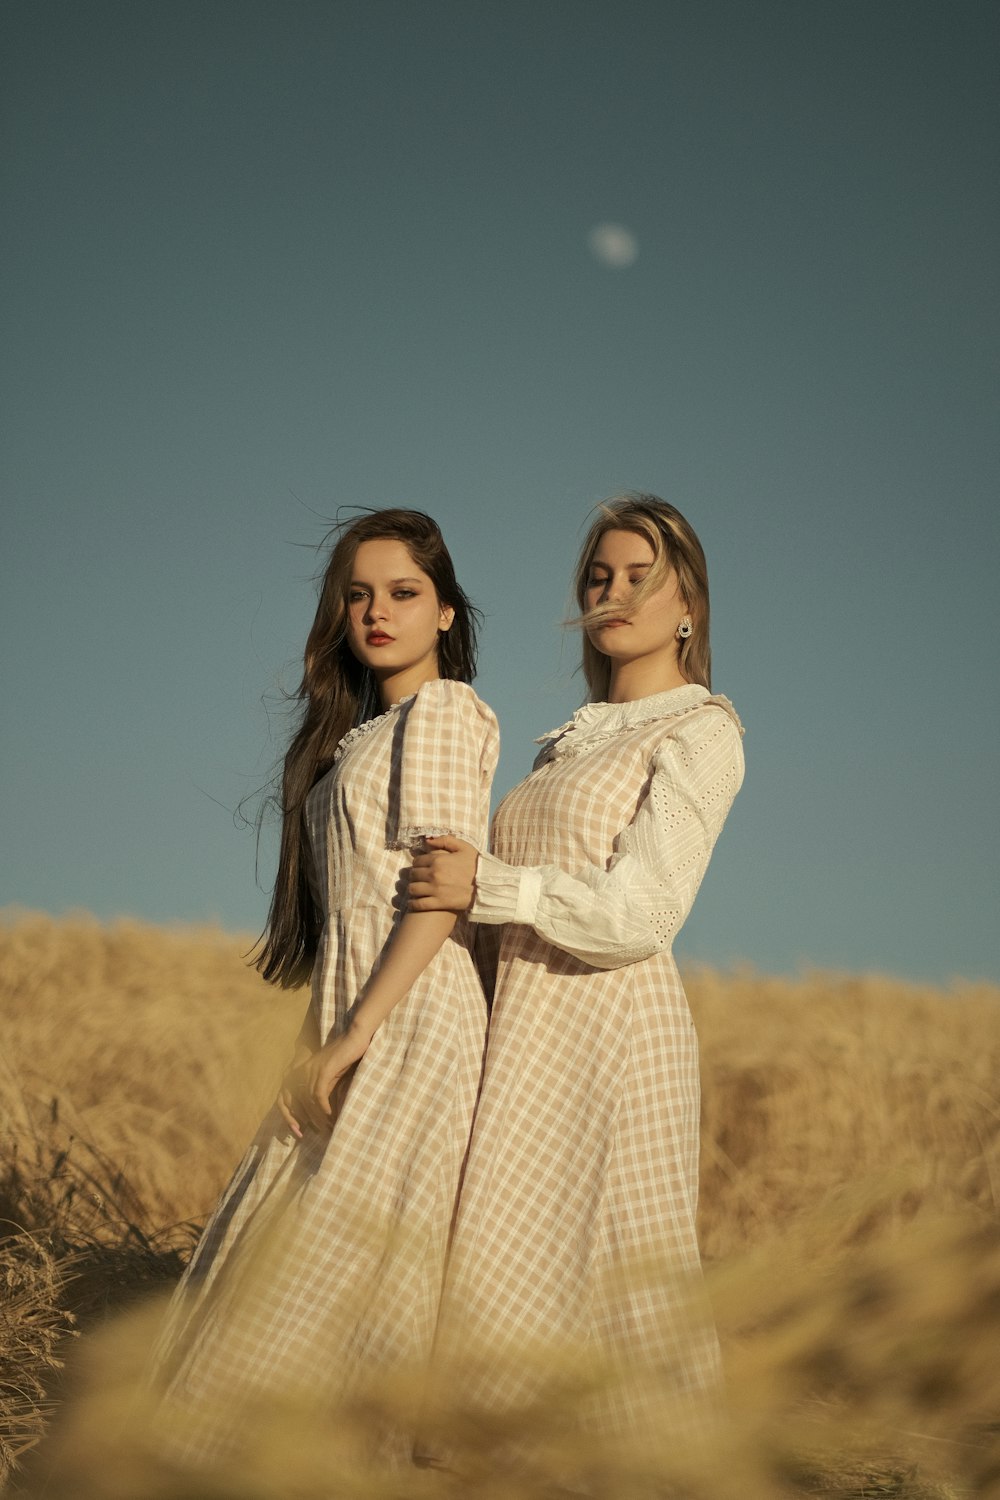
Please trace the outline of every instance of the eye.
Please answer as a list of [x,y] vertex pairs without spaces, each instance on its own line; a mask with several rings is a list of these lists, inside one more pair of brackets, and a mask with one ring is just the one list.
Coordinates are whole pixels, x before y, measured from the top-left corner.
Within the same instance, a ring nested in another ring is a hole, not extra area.
[[607,579],[607,575],[591,575],[588,579],[586,585],[588,589],[605,586]]
[[399,599],[407,599],[416,597],[417,590],[403,588],[393,592],[393,597]]
[[351,588],[348,593],[348,603],[357,603],[362,601],[368,597],[367,591],[361,589]]

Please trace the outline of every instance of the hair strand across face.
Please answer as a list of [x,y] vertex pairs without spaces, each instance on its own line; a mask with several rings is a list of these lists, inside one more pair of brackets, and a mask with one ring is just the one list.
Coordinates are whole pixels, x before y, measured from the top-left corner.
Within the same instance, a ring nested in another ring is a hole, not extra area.
[[[655,560],[647,575],[637,584],[631,601],[637,606],[663,585],[670,569],[674,572],[691,621],[691,635],[679,642],[678,667],[685,680],[711,688],[710,610],[707,565],[701,543],[689,522],[675,507],[651,494],[628,491],[601,503],[581,549],[574,580],[575,596],[581,615],[570,623],[584,627],[620,611],[620,606],[602,605],[591,611],[586,610],[586,588],[591,566],[602,537],[610,530],[630,531],[646,539],[652,548]],[[590,700],[603,701],[608,695],[612,663],[584,635],[582,664]]]

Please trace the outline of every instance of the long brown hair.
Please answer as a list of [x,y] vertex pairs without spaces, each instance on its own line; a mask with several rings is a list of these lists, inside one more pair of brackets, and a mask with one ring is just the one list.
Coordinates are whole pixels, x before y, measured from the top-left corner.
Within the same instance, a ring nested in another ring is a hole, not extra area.
[[[622,530],[644,536],[654,551],[654,563],[646,577],[635,588],[632,601],[637,605],[664,584],[669,569],[674,569],[692,626],[692,634],[679,642],[678,667],[685,680],[711,688],[710,611],[707,566],[701,543],[689,522],[674,506],[649,493],[627,492],[602,502],[584,541],[574,577],[574,589],[581,616],[572,623],[585,627],[592,619],[599,618],[603,607],[588,612],[585,607],[585,593],[590,567],[602,535],[611,530]],[[603,702],[609,692],[611,660],[596,649],[584,635],[582,665],[591,700]]]
[[437,523],[422,511],[394,508],[371,512],[335,526],[323,542],[332,549],[320,586],[318,607],[305,647],[303,677],[294,698],[301,704],[299,722],[283,762],[280,790],[274,797],[282,817],[279,864],[267,921],[255,963],[265,979],[287,987],[305,982],[311,972],[323,919],[310,882],[304,813],[307,794],[332,765],[337,744],[350,729],[381,711],[377,685],[372,673],[355,658],[346,640],[347,596],[358,546],[367,541],[388,539],[403,542],[415,564],[432,579],[439,603],[455,610],[451,628],[438,634],[439,676],[469,683],[475,676],[479,614],[457,582],[453,564]]

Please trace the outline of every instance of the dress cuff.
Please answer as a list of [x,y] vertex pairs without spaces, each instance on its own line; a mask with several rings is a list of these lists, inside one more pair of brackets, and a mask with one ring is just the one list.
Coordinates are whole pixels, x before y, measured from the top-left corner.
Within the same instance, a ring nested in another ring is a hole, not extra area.
[[540,870],[510,866],[487,854],[480,854],[478,862],[475,884],[475,895],[469,914],[473,921],[491,925],[513,922],[532,925],[541,891],[542,876]]

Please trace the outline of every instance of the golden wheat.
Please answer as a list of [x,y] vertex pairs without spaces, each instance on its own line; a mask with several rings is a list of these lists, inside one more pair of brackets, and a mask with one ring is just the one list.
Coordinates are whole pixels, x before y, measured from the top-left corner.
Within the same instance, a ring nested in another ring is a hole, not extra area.
[[306,1007],[302,993],[288,995],[265,985],[240,957],[250,943],[210,929],[166,930],[127,921],[106,928],[83,916],[59,921],[30,914],[0,929],[0,963],[4,1048],[9,1067],[0,1080],[5,1115],[22,1123],[15,1128],[22,1138],[25,1112],[50,1141],[84,1140],[121,1169],[151,1227],[204,1215],[255,1126]]
[[790,979],[695,972],[686,981],[703,1049],[702,1209],[703,1253],[710,1259],[725,1257],[786,1230],[793,1220],[827,1206],[837,1209],[830,1232],[841,1245],[870,1234],[888,1223],[906,1221],[921,1207],[944,1212],[967,1206],[995,1214],[1000,1206],[1000,988],[958,982],[944,991],[879,976],[856,977],[816,974]]
[[[462,1478],[420,1471],[392,1477],[359,1462],[350,1442],[364,1409],[316,1432],[288,1409],[259,1420],[243,1466],[208,1479],[171,1472],[156,1455],[155,1422],[134,1408],[134,1375],[148,1342],[148,1309],[80,1340],[79,1391],[47,1452],[55,1493],[94,1500],[239,1496],[241,1500],[323,1500],[329,1495],[550,1496],[568,1487],[611,1497],[671,1493],[705,1500],[780,1495],[1000,1496],[1000,1358],[1000,1252],[995,1235],[1000,1177],[1000,990],[956,983],[947,993],[884,978],[812,975],[793,980],[697,971],[687,978],[703,1052],[704,1110],[701,1231],[730,1382],[728,1412],[706,1438],[680,1441],[675,1430],[639,1450],[575,1442],[568,1456],[556,1402],[513,1418],[532,1436],[538,1461],[530,1472],[507,1470],[502,1455],[516,1433],[469,1412],[445,1392],[434,1415],[464,1452]],[[241,957],[249,943],[218,932],[18,915],[0,929],[2,1019],[0,1215],[32,1235],[8,1233],[1,1271],[12,1288],[33,1290],[0,1327],[0,1355],[22,1365],[0,1396],[0,1440],[9,1462],[39,1435],[69,1307],[84,1316],[175,1275],[193,1230],[168,1230],[207,1213],[269,1100],[306,1002],[263,985]],[[566,1400],[606,1373],[572,1368]],[[413,1400],[403,1389],[381,1393],[384,1402]]]

